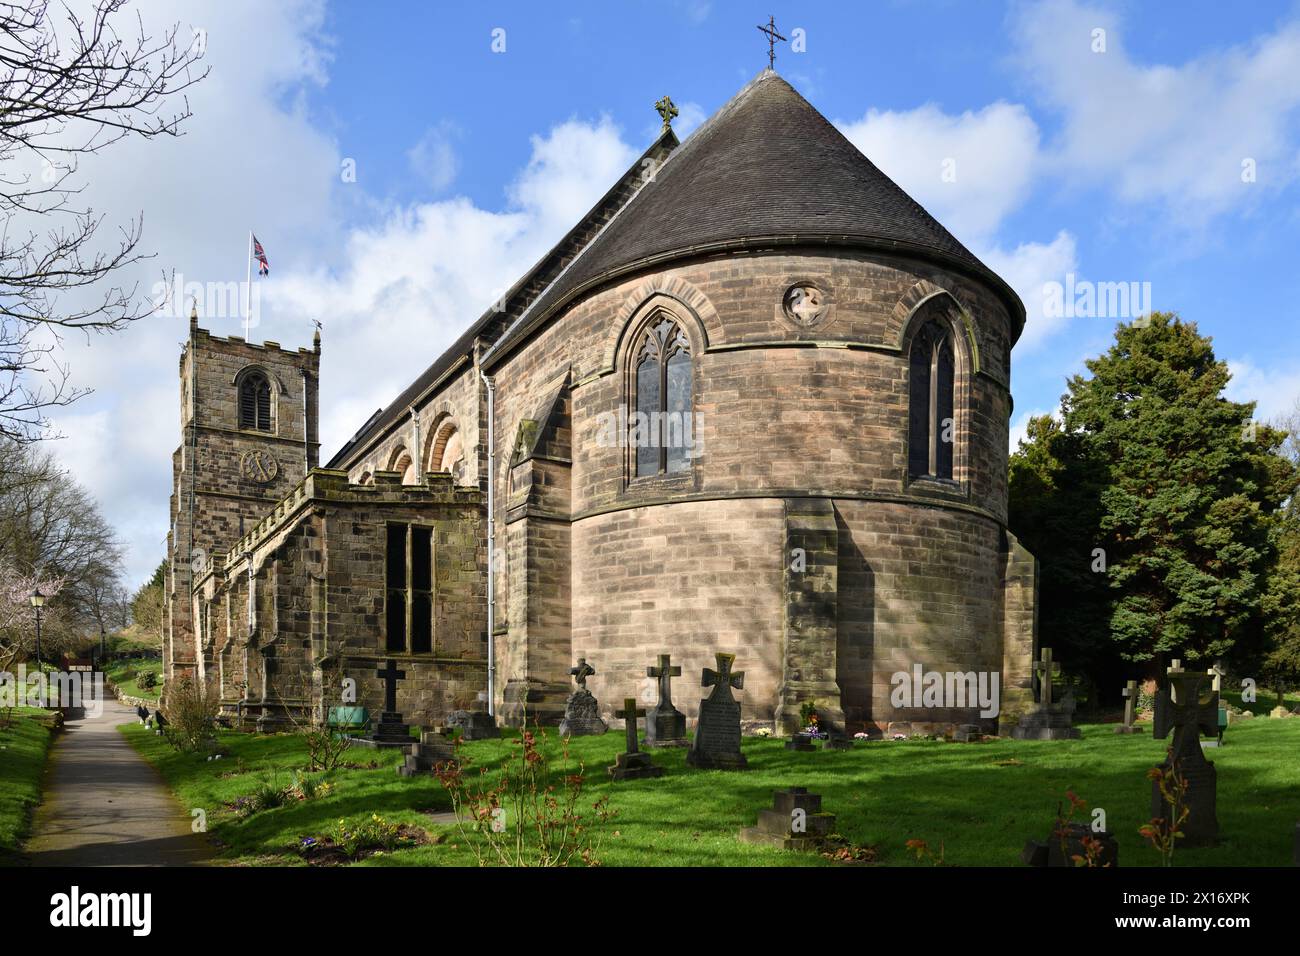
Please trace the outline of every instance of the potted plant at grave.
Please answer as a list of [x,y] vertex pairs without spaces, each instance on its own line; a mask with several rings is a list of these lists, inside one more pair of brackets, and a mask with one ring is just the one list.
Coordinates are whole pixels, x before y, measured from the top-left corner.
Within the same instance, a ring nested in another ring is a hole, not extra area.
[[829,737],[828,733],[821,728],[821,719],[816,709],[815,702],[809,701],[801,705],[800,711],[801,721],[804,728],[801,733],[805,736],[815,739],[825,739]]

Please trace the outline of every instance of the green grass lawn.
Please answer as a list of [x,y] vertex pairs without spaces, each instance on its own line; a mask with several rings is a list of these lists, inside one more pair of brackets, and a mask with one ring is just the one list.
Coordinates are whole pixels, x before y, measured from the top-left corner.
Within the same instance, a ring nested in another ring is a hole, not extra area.
[[50,712],[31,708],[14,708],[11,726],[0,730],[0,861],[11,855],[27,833],[33,808],[39,803],[41,780],[52,735]]
[[[128,696],[138,697],[156,702],[159,698],[161,686],[162,661],[158,659],[123,659],[110,661],[105,671],[106,679]],[[137,682],[136,674],[142,671],[158,674],[158,682],[154,688],[147,690],[140,688]]]
[[[1026,839],[1046,839],[1067,789],[1106,811],[1108,826],[1120,841],[1122,866],[1159,865],[1158,855],[1136,833],[1149,816],[1150,788],[1145,772],[1163,758],[1165,744],[1149,735],[1115,735],[1109,725],[1084,726],[1082,740],[1057,742],[999,741],[970,745],[921,740],[859,744],[852,752],[786,752],[781,741],[747,738],[743,747],[751,768],[744,772],[687,770],[683,750],[655,751],[654,758],[668,773],[657,779],[612,783],[603,770],[623,747],[622,733],[574,739],[570,751],[587,766],[589,800],[607,793],[619,816],[607,827],[598,858],[606,865],[770,866],[831,865],[817,857],[739,844],[736,830],[753,824],[758,810],[770,805],[773,789],[800,785],[823,795],[823,809],[838,815],[837,830],[853,842],[877,846],[882,865],[918,865],[904,845],[914,837],[943,848],[949,865],[1017,865]],[[226,759],[211,762],[173,752],[164,741],[134,724],[123,728],[129,740],[160,769],[187,807],[207,810],[210,834],[224,843],[223,856],[237,862],[295,863],[294,847],[303,836],[322,836],[340,817],[359,821],[374,813],[442,835],[442,841],[363,860],[363,865],[473,865],[475,861],[454,828],[435,826],[422,811],[449,809],[449,797],[432,777],[407,780],[395,776],[396,754],[354,749],[347,756],[353,762],[381,761],[378,770],[339,770],[322,776],[338,788],[327,796],[268,810],[243,821],[222,807],[269,778],[285,785],[305,754],[296,737],[222,734]],[[1206,752],[1218,767],[1221,844],[1215,848],[1177,851],[1176,866],[1289,866],[1295,827],[1300,815],[1300,720],[1263,720],[1234,724],[1222,749]],[[511,744],[507,739],[466,744],[472,770],[498,767]]]
[[[1240,690],[1233,691],[1227,690],[1221,692],[1221,697],[1235,707],[1252,712],[1258,716],[1265,716],[1278,705],[1277,695],[1270,690],[1261,688],[1257,690],[1256,700],[1252,703],[1243,704]],[[1285,706],[1293,710],[1300,705],[1300,693],[1287,693],[1283,695]]]

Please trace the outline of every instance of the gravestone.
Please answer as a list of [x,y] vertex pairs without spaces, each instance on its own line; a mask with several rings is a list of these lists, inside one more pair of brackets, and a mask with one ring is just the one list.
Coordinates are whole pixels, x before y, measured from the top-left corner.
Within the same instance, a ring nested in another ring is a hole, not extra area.
[[800,732],[792,735],[791,739],[785,743],[784,748],[788,750],[803,752],[811,751],[815,750],[814,738],[806,733]]
[[1202,747],[1223,747],[1223,738],[1230,720],[1227,702],[1221,695],[1221,682],[1226,673],[1218,663],[1207,670],[1207,674],[1211,680],[1211,688],[1219,697],[1219,701],[1217,725],[1218,729],[1216,739],[1202,741]]
[[1052,678],[1060,672],[1060,664],[1052,661],[1052,650],[1046,647],[1041,649],[1041,659],[1033,666],[1040,680],[1040,700],[1023,714],[1012,732],[1013,739],[1037,739],[1042,740],[1075,739],[1081,736],[1080,731],[1072,725],[1073,702],[1070,698],[1057,704],[1053,700]]
[[658,657],[659,665],[647,667],[646,675],[657,680],[658,690],[658,704],[647,714],[645,737],[645,744],[649,747],[684,747],[689,745],[686,735],[686,716],[676,709],[671,700],[671,678],[681,674],[681,667],[670,664],[670,655],[663,654]]
[[1086,859],[1084,840],[1090,837],[1100,844],[1096,866],[1113,868],[1118,866],[1118,842],[1110,831],[1094,831],[1087,823],[1071,822],[1053,832],[1047,841],[1027,841],[1021,855],[1022,862],[1031,867],[1077,867],[1073,857],[1077,855]]
[[409,725],[403,721],[402,715],[397,709],[396,698],[397,682],[406,678],[406,671],[398,670],[393,659],[387,659],[384,668],[376,670],[376,676],[384,681],[384,707],[372,729],[370,740],[377,744],[393,746],[397,745],[408,746],[412,744]]
[[402,764],[397,767],[398,776],[409,777],[431,772],[440,764],[456,764],[454,743],[446,735],[445,728],[438,727],[431,731],[422,732],[419,742],[411,747]]
[[451,712],[447,721],[447,731],[458,730],[461,741],[468,741],[480,739],[497,739],[501,736],[496,714],[492,711],[489,694],[486,690],[480,690],[476,696],[477,706],[472,710],[459,710]]
[[1141,728],[1135,725],[1135,705],[1139,693],[1138,682],[1134,680],[1129,680],[1121,693],[1125,699],[1125,707],[1123,723],[1115,728],[1115,733],[1128,734],[1141,732]]
[[979,725],[975,724],[964,724],[958,726],[953,734],[953,741],[958,742],[968,743],[977,742],[981,742],[983,738],[983,734]]
[[809,793],[803,786],[774,791],[773,808],[759,811],[756,827],[741,828],[738,839],[746,843],[767,845],[789,850],[816,850],[822,842],[834,829],[835,815],[821,811],[821,795]]
[[[1159,768],[1168,771],[1174,761],[1187,781],[1187,791],[1182,800],[1190,813],[1182,826],[1183,838],[1179,846],[1209,846],[1217,842],[1217,774],[1213,763],[1205,759],[1200,743],[1201,732],[1211,736],[1217,733],[1218,694],[1211,690],[1202,698],[1202,690],[1207,681],[1206,675],[1184,671],[1176,659],[1168,672],[1168,686],[1157,691],[1153,738],[1163,739],[1174,731],[1169,754]],[[1168,819],[1171,812],[1159,788],[1159,781],[1152,780],[1151,817]]]
[[747,762],[741,751],[740,705],[732,694],[732,688],[743,689],[744,672],[733,672],[735,654],[717,653],[715,657],[717,670],[704,668],[702,676],[702,686],[714,688],[709,697],[701,702],[694,738],[686,758],[689,765],[709,769],[745,769]]
[[649,755],[638,748],[637,718],[645,716],[645,710],[637,708],[635,698],[625,698],[623,710],[615,712],[615,716],[625,721],[626,741],[627,752],[617,755],[615,765],[607,768],[612,780],[622,780],[658,777],[664,773],[663,768],[654,765]]
[[458,710],[452,712],[447,719],[447,731],[458,730],[463,741],[500,738],[500,732],[494,717],[485,711],[476,711]]
[[568,671],[574,678],[578,688],[566,700],[564,717],[559,726],[559,735],[566,736],[602,735],[608,730],[607,724],[600,718],[597,700],[586,687],[586,678],[596,673],[595,668],[588,664],[585,658],[579,658],[577,664]]

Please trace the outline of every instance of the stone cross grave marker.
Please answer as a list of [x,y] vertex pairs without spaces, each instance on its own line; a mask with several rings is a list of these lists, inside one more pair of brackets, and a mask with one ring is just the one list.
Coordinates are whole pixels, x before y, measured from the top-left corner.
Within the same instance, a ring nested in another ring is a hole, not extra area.
[[1040,681],[1040,703],[1045,706],[1050,706],[1052,702],[1052,678],[1060,674],[1060,664],[1053,662],[1051,648],[1043,647],[1040,653],[1040,661],[1034,663],[1034,670]]
[[596,673],[595,669],[587,663],[586,658],[580,657],[575,666],[569,669],[569,674],[574,676],[575,681],[579,688],[586,689],[586,678]]
[[1138,681],[1129,679],[1121,693],[1125,699],[1125,706],[1123,723],[1114,729],[1116,733],[1133,733],[1141,730],[1135,724],[1135,706],[1139,693]]
[[648,754],[640,751],[638,746],[637,719],[645,716],[645,710],[637,707],[636,698],[625,698],[623,709],[615,712],[615,716],[625,721],[627,752],[617,755],[615,765],[609,767],[608,771],[612,779],[620,780],[656,777],[663,775],[663,768],[654,765]]
[[[1217,735],[1218,694],[1211,689],[1202,697],[1202,689],[1207,680],[1207,675],[1183,671],[1176,660],[1168,672],[1168,687],[1160,689],[1157,695],[1152,737],[1163,739],[1174,732],[1169,755],[1160,768],[1167,771],[1176,762],[1179,773],[1187,779],[1187,792],[1183,800],[1190,814],[1183,826],[1185,847],[1213,845],[1217,840],[1217,774],[1213,763],[1205,759],[1200,743],[1201,733]],[[1152,798],[1152,816],[1168,818],[1169,811],[1157,781],[1153,781]]]
[[586,687],[586,679],[596,673],[595,668],[590,665],[584,657],[580,657],[576,665],[568,670],[578,685],[574,692],[566,699],[564,716],[558,729],[561,735],[578,736],[604,734],[608,728],[606,723],[600,718],[598,701]]
[[740,749],[740,705],[732,694],[732,689],[744,689],[744,671],[733,672],[735,654],[715,653],[716,670],[705,668],[702,675],[702,686],[713,688],[708,698],[701,701],[695,736],[687,756],[687,763],[696,767],[719,769],[744,769],[748,764]]
[[381,744],[408,746],[414,742],[410,739],[409,726],[403,721],[401,713],[397,709],[397,682],[406,678],[406,672],[397,668],[396,663],[391,659],[387,659],[384,667],[376,670],[376,676],[384,681],[384,708],[374,726],[371,739]]
[[671,698],[671,678],[682,674],[681,666],[671,665],[671,655],[661,654],[658,658],[658,665],[646,667],[646,676],[656,679],[658,688],[658,703],[648,714],[646,723],[645,742],[648,747],[676,747],[687,746],[685,715],[676,709]]
[[385,693],[384,711],[393,713],[397,712],[396,695],[398,681],[407,678],[404,670],[398,670],[395,663],[391,658],[386,661],[385,667],[376,671],[376,676],[385,682]]

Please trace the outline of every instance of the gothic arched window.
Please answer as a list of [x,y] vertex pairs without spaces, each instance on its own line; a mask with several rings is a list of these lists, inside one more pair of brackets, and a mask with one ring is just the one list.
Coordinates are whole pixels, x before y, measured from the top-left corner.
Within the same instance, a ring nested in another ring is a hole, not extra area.
[[953,474],[955,431],[955,359],[951,335],[944,325],[935,320],[922,327],[913,340],[909,360],[909,450],[908,459],[909,477],[929,477],[952,480]]
[[635,449],[635,476],[640,477],[686,472],[689,468],[694,442],[692,408],[692,365],[689,341],[680,326],[670,319],[664,318],[647,328],[636,355],[634,373],[635,402],[637,416],[633,433]]
[[238,401],[239,428],[252,430],[271,431],[271,385],[265,374],[259,371],[253,371],[244,376],[239,384]]

